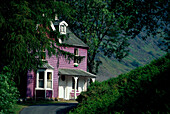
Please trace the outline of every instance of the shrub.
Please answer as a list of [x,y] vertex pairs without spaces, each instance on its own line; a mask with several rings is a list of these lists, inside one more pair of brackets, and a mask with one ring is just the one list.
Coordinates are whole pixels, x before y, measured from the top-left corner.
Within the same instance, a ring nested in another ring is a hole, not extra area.
[[170,54],[168,54],[163,57],[150,63],[149,65],[145,65],[144,67],[139,67],[136,69],[126,74],[120,75],[116,78],[112,78],[106,81],[102,82],[96,82],[90,85],[87,92],[83,92],[78,98],[79,104],[77,108],[72,112],[69,113],[126,113],[165,113],[170,112],[170,84],[168,78],[169,80],[170,68]]
[[10,113],[9,108],[10,110],[13,106],[15,102],[16,103],[18,96],[18,92],[16,86],[15,88],[15,84],[13,80],[12,81],[12,76],[8,68],[9,67],[5,67],[3,70],[3,72],[1,72],[0,77],[0,114],[6,113]]

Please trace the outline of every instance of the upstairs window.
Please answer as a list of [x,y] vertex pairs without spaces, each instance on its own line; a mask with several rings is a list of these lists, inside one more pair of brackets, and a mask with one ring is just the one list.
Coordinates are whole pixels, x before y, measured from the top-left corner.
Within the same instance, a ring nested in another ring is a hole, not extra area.
[[44,48],[41,52],[41,59],[44,61],[46,58],[46,52]]
[[74,65],[78,65],[78,60],[79,52],[78,48],[75,48],[74,51],[74,56],[75,54],[74,61]]

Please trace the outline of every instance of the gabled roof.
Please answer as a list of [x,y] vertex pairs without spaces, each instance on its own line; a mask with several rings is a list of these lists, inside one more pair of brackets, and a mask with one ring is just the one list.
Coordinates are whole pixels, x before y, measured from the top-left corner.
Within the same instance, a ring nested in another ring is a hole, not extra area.
[[64,39],[63,43],[67,44],[71,46],[75,46],[80,47],[88,48],[88,45],[87,45],[81,40],[72,32],[70,31],[68,27],[67,27],[66,31],[67,35],[66,34],[67,38],[65,39]]
[[93,74],[83,70],[77,69],[59,69],[59,75],[71,76],[82,77],[89,77],[96,78],[96,75]]
[[[81,40],[72,32],[71,31],[67,26],[66,29],[66,37],[68,38],[64,39],[65,40],[61,42],[67,44],[71,46],[81,47],[88,48],[88,45],[87,45]],[[65,21],[56,20],[53,24],[56,25],[60,26],[58,25],[63,22],[64,24]]]

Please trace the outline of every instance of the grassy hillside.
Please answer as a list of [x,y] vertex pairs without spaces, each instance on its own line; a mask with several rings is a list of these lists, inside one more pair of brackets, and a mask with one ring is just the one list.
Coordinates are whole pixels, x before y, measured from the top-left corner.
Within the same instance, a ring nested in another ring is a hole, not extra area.
[[112,78],[106,81],[100,82],[96,82],[90,85],[87,92],[81,93],[81,94],[78,98],[79,104],[77,108],[75,109],[73,113],[77,113],[82,114],[82,113],[86,114],[106,114],[110,113],[114,114],[121,113],[134,114],[149,113],[147,114],[154,113],[152,114],[159,113],[169,113],[170,111],[170,85],[169,81],[170,67],[170,54],[166,54],[166,55],[162,57],[157,60],[153,61],[149,64],[142,67],[139,67],[125,74],[119,76],[115,78]]
[[125,73],[131,70],[136,68],[137,67],[142,66],[149,63],[151,61],[160,57],[166,53],[162,51],[158,45],[160,39],[158,38],[149,38],[145,40],[143,40],[138,37],[136,37],[136,38],[129,41],[130,43],[129,49],[130,51],[128,56],[126,57],[120,62],[117,60],[113,58],[108,58],[103,55],[99,55],[101,56],[99,57],[102,62],[102,64],[99,69],[100,69],[97,75],[97,80],[100,81],[106,80],[112,77],[115,77],[123,73]]

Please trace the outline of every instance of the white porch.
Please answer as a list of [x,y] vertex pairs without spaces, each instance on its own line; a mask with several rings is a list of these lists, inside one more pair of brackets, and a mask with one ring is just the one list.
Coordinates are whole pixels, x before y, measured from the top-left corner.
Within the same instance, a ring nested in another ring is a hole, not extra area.
[[76,99],[79,94],[83,91],[87,91],[87,88],[90,83],[90,82],[94,82],[96,77],[96,76],[92,74],[82,70],[72,69],[59,69],[59,99],[69,100],[70,99]]

